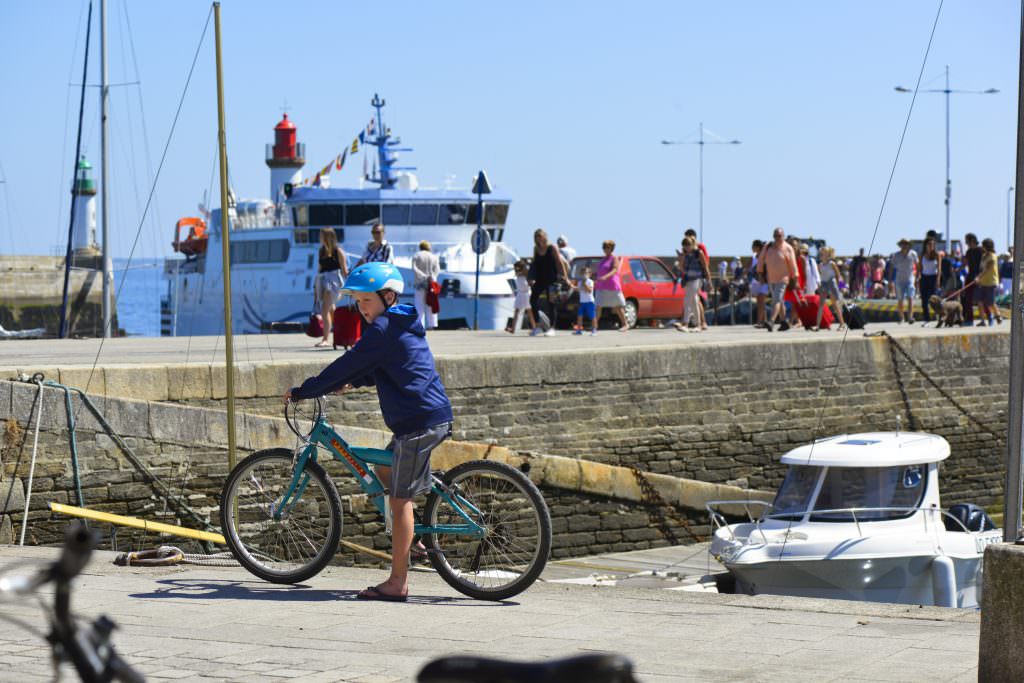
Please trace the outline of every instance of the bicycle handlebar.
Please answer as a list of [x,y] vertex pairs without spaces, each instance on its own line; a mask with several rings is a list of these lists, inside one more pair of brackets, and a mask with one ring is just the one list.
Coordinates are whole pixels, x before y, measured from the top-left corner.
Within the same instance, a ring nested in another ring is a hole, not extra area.
[[97,541],[96,535],[83,524],[76,522],[69,525],[65,532],[65,544],[58,559],[34,575],[3,577],[0,581],[0,592],[21,595],[31,593],[41,586],[52,581],[56,584],[51,631],[47,639],[53,647],[56,661],[71,661],[84,683],[105,683],[116,680],[126,683],[143,683],[145,679],[116,653],[110,641],[110,634],[117,625],[105,616],[101,616],[86,627],[77,626],[70,612],[70,583],[87,565]]

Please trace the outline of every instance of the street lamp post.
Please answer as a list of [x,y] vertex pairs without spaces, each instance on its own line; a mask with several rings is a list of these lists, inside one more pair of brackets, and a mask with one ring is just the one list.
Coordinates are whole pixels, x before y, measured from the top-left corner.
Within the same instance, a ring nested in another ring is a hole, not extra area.
[[[949,85],[949,65],[945,69],[945,88],[937,89],[920,90],[917,92],[932,93],[945,93],[945,118],[946,162],[945,209],[946,250],[948,255],[952,253],[952,237],[950,227],[950,207],[951,193],[950,160],[950,94],[995,94],[1000,91],[992,87],[986,90],[969,90],[951,89]],[[903,93],[913,93],[914,90],[901,86],[895,86],[895,91]]]
[[737,145],[742,143],[738,140],[726,140],[722,139],[712,140],[705,140],[704,133],[707,132],[718,138],[712,131],[705,130],[702,121],[699,125],[699,136],[698,140],[684,140],[680,141],[670,140],[662,140],[660,144],[667,145],[687,145],[692,144],[699,145],[699,239],[703,243],[703,202],[704,186],[703,182],[704,148],[705,144]]
[[1012,194],[1014,191],[1014,187],[1010,186],[1007,191],[1007,252],[1009,252],[1009,248],[1011,247],[1013,242],[1012,237]]

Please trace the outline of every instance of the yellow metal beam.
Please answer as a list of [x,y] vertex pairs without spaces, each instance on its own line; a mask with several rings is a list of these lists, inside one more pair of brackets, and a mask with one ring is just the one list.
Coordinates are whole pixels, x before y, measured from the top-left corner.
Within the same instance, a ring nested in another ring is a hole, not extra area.
[[221,534],[191,529],[175,525],[155,522],[67,505],[51,502],[50,509],[55,512],[88,519],[141,529],[148,532],[163,533],[226,545],[226,541]]

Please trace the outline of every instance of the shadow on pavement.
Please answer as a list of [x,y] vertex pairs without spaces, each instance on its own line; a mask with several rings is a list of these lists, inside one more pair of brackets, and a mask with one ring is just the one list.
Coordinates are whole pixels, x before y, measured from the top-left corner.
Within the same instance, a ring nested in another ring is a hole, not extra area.
[[[357,599],[358,590],[335,590],[313,589],[303,584],[291,585],[281,585],[259,582],[248,582],[225,580],[176,580],[168,579],[155,582],[162,586],[149,593],[130,593],[129,597],[143,599],[168,598],[246,600],[269,600],[285,602],[320,602],[337,601],[370,602]],[[425,604],[446,606],[514,606],[520,604],[513,601],[492,602],[478,600],[466,597],[410,595],[406,604]]]

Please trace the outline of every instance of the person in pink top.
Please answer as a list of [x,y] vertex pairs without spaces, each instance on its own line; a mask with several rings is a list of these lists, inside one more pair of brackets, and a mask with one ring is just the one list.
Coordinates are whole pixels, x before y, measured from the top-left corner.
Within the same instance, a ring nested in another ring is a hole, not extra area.
[[600,319],[603,308],[613,308],[620,321],[619,332],[625,332],[629,328],[624,312],[625,302],[619,273],[622,261],[620,257],[614,255],[615,241],[607,240],[602,243],[604,258],[598,263],[594,278],[594,287],[596,298],[597,318]]

